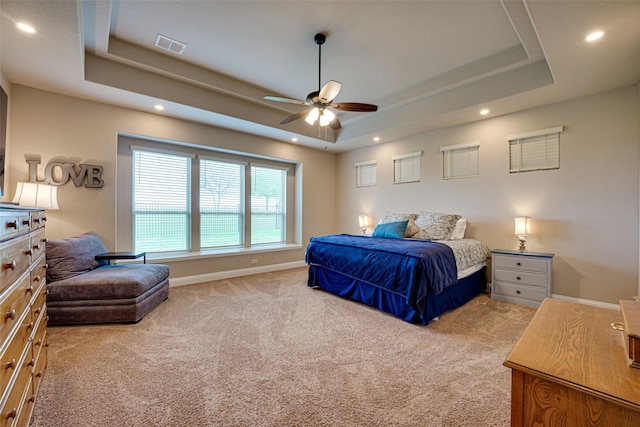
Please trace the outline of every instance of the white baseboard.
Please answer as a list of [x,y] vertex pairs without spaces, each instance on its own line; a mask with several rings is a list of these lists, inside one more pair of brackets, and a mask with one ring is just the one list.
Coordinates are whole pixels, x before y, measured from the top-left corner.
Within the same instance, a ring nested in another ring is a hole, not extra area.
[[574,302],[587,305],[599,307],[603,308],[616,310],[620,311],[620,306],[617,304],[608,303],[578,298],[561,295],[554,294],[550,297],[557,299]]
[[236,277],[271,272],[307,266],[304,261],[295,261],[286,263],[255,267],[251,267],[243,269],[223,271],[191,276],[180,277],[174,278],[170,278],[170,287],[176,287],[219,280]]

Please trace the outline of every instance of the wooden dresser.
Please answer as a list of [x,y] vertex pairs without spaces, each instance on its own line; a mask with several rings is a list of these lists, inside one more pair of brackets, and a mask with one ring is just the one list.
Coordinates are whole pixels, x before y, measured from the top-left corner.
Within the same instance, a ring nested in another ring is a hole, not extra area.
[[595,426],[610,427],[640,426],[640,369],[629,367],[624,332],[612,329],[612,323],[621,322],[622,316],[620,312],[556,299],[545,299],[535,314],[530,324],[503,364],[512,369],[512,391],[511,426],[549,426],[584,427]]
[[0,393],[0,427],[9,426],[27,426],[30,422],[36,398],[47,362],[46,324],[47,322],[46,303],[45,211],[37,209],[26,209],[10,206],[0,205]]

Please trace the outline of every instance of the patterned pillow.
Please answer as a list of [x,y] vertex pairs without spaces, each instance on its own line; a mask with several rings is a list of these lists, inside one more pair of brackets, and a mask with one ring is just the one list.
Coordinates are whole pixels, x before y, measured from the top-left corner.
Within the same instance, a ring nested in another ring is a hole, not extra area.
[[429,240],[446,240],[450,239],[451,234],[455,227],[457,222],[462,217],[459,215],[446,214],[438,213],[420,213],[415,222],[420,229],[413,237],[414,239]]
[[386,212],[384,216],[380,219],[379,224],[384,224],[394,222],[403,221],[407,220],[408,221],[406,229],[404,235],[405,238],[411,237],[419,231],[419,227],[416,226],[415,221],[418,215],[416,214],[410,214],[390,212]]

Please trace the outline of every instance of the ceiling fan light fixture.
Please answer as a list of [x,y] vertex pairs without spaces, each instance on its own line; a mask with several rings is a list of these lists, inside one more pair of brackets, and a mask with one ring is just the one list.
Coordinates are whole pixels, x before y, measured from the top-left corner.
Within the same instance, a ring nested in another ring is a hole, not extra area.
[[313,108],[309,113],[305,119],[305,120],[308,124],[313,125],[316,121],[318,118],[320,114],[320,112],[318,108]]
[[320,126],[326,126],[330,124],[335,118],[335,114],[331,111],[327,109],[323,109],[322,113],[320,116]]

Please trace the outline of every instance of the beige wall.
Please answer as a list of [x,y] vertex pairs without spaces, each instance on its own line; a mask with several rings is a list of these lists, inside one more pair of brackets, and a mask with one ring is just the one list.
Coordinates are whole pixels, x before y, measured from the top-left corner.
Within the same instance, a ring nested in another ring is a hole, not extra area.
[[[407,139],[342,154],[338,158],[337,223],[339,231],[358,233],[357,215],[364,213],[374,216],[377,221],[387,210],[402,212],[434,211],[460,214],[469,219],[468,235],[480,239],[492,249],[502,248],[517,249],[517,238],[513,234],[513,217],[523,215],[532,216],[532,234],[527,243],[528,250],[554,253],[552,294],[610,303],[638,294],[639,202],[639,103],[638,86],[633,86],[528,111],[428,133]],[[562,124],[566,128],[560,137],[560,170],[509,174],[507,135],[550,127]],[[474,178],[442,180],[440,146],[480,140],[480,175]],[[423,150],[420,183],[392,185],[392,156]],[[377,187],[355,188],[355,161],[378,160]]]
[[12,199],[16,181],[28,180],[28,167],[24,156],[35,156],[41,159],[38,179],[43,179],[44,165],[55,160],[104,165],[104,189],[95,189],[75,186],[70,182],[58,188],[59,211],[48,211],[47,236],[54,239],[71,236],[92,230],[99,234],[109,250],[128,249],[117,246],[116,237],[116,188],[117,134],[121,132],[226,149],[289,160],[302,163],[302,219],[302,247],[294,250],[202,259],[170,263],[173,277],[192,276],[256,266],[251,264],[251,258],[259,258],[258,266],[303,261],[305,245],[311,236],[331,233],[335,228],[335,155],[329,153],[185,121],[171,119],[161,115],[131,110],[56,94],[13,84],[9,102],[11,107],[11,128],[8,140],[10,154],[7,167],[10,177],[6,192]]
[[[440,211],[460,213],[469,219],[468,235],[482,240],[491,248],[515,248],[518,242],[513,234],[513,216],[530,215],[533,221],[533,235],[528,240],[529,250],[554,252],[553,294],[611,303],[638,294],[640,129],[639,88],[634,86],[524,112],[424,134],[407,139],[338,155],[165,117],[54,94],[14,84],[10,89],[10,113],[6,194],[12,198],[16,181],[27,179],[26,154],[41,157],[41,167],[55,159],[104,165],[104,189],[75,188],[71,182],[59,189],[60,211],[49,211],[48,237],[59,238],[94,230],[101,236],[109,249],[116,249],[116,189],[117,133],[122,132],[218,147],[301,162],[303,166],[302,186],[303,228],[302,249],[260,255],[260,265],[276,264],[303,260],[305,244],[310,236],[338,232],[358,233],[357,214],[368,213],[377,219],[387,211]],[[557,125],[566,126],[561,138],[561,169],[550,171],[509,174],[506,135]],[[442,181],[440,146],[480,140],[480,177]],[[171,263],[173,278],[251,267],[251,254]],[[391,156],[423,149],[421,183],[392,185]],[[378,159],[378,183],[377,187],[355,189],[354,161]]]

